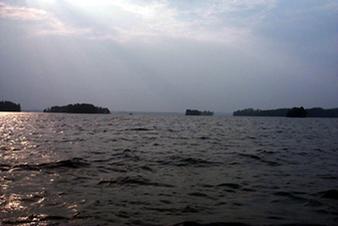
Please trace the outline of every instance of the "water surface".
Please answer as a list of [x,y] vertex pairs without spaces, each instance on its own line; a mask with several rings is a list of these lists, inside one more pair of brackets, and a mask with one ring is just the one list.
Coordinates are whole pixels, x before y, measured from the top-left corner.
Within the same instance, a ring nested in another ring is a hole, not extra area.
[[253,225],[280,225],[292,223],[335,225],[338,219],[338,120],[314,118],[299,119],[281,118],[221,117],[193,117],[162,115],[90,115],[23,113],[0,113],[0,225],[173,225],[189,221],[199,223],[228,222],[236,222]]

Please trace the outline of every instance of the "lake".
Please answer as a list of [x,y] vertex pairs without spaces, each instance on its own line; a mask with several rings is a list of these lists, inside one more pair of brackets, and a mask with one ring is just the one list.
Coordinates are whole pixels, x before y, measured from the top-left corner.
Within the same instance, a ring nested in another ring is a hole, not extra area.
[[335,225],[338,221],[338,119],[312,118],[235,117],[223,116],[208,117],[171,115],[90,115],[38,113],[0,113],[0,225],[185,225],[195,225],[221,222],[225,225],[234,222],[251,225],[270,225],[303,224]]

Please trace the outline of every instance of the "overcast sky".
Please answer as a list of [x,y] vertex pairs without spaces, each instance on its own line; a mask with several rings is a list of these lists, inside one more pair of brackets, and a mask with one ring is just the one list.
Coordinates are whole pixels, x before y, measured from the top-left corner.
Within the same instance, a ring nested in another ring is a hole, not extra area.
[[150,0],[0,0],[0,99],[10,100],[21,103],[24,109],[42,109],[49,106],[80,102],[86,102],[108,107],[113,111],[143,111],[182,112],[187,108],[194,108],[225,112],[247,107],[264,108],[289,107],[302,105],[306,107],[320,106],[325,107],[338,107],[338,0]]

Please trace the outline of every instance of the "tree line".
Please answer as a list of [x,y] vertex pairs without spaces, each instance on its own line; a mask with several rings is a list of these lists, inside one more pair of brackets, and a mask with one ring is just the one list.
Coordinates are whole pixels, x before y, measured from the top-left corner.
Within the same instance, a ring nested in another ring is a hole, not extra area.
[[8,101],[0,101],[0,111],[4,111],[17,112],[21,112],[21,108],[20,104],[18,104]]
[[332,117],[338,117],[338,108],[328,109],[318,108],[320,107],[305,109],[302,107],[295,107],[293,108],[285,108],[273,109],[265,110],[249,108],[241,110],[238,110],[234,112],[233,113],[234,116],[260,116],[279,117]]

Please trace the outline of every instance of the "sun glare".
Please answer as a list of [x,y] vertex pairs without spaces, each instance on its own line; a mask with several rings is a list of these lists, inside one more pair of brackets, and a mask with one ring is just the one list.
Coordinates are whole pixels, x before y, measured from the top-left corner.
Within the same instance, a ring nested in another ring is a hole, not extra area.
[[140,19],[152,20],[155,19],[156,21],[160,20],[158,13],[162,11],[166,11],[164,3],[158,2],[152,2],[148,4],[141,3],[137,1],[119,0],[65,0],[61,1],[53,0],[26,0],[26,2],[30,7],[34,8],[38,8],[49,12],[54,15],[61,15],[64,9],[77,11],[95,20],[99,20],[104,24],[111,19],[115,21],[119,20],[128,21],[132,18],[138,17]]
[[[114,3],[116,1],[106,0],[65,0],[64,2],[68,3],[67,4],[76,6],[81,7],[91,7],[106,6]],[[29,4],[34,5],[42,5],[40,6],[46,5],[50,5],[58,3],[58,1],[56,0],[29,0],[25,1]]]
[[66,0],[67,3],[74,5],[83,7],[87,7],[92,6],[90,7],[106,6],[114,4],[115,1],[107,0],[99,0],[101,1],[93,0]]

